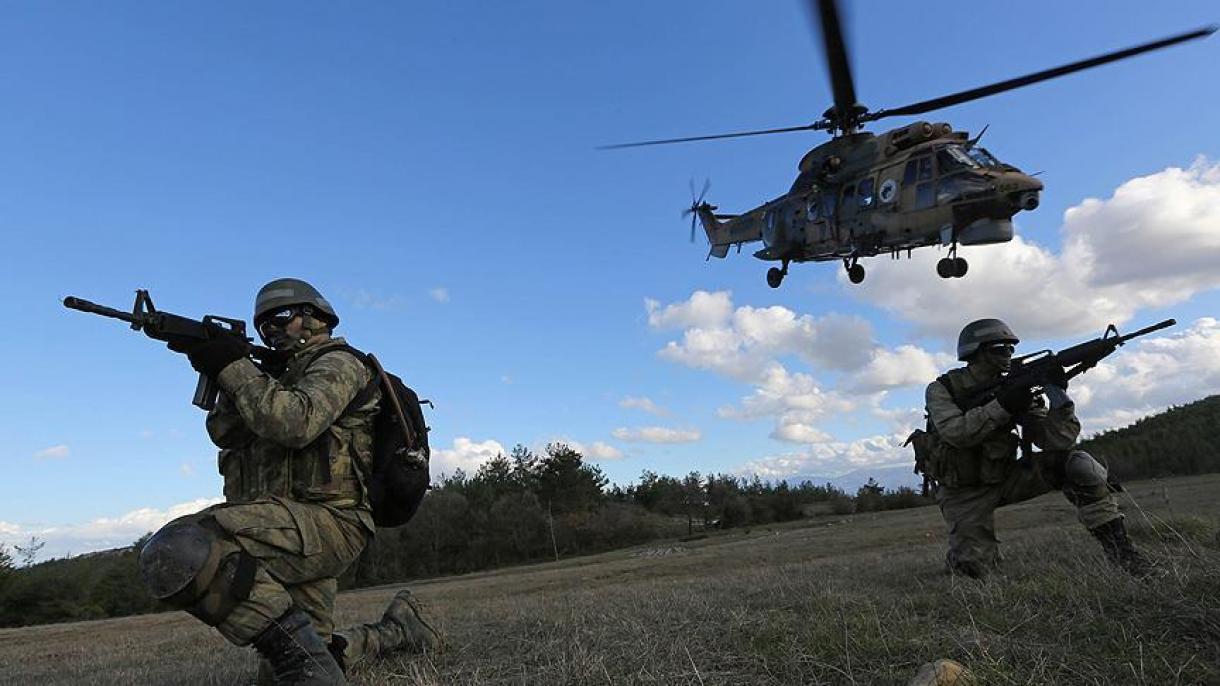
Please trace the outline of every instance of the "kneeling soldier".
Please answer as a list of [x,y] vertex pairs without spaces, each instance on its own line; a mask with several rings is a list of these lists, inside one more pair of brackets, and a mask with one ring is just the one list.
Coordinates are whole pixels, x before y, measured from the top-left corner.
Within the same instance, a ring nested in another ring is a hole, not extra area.
[[[1008,504],[1021,502],[1058,488],[1076,508],[1079,520],[1100,542],[1107,558],[1138,577],[1151,573],[1152,565],[1134,548],[1127,535],[1117,501],[1108,484],[1106,468],[1084,451],[1074,449],[1081,427],[1067,389],[1067,376],[1044,387],[1045,401],[1028,387],[1004,388],[993,400],[974,408],[960,404],[976,390],[992,385],[1011,369],[1013,350],[1019,339],[1005,323],[996,319],[983,319],[968,324],[960,333],[957,349],[958,358],[968,366],[948,372],[929,385],[925,396],[930,428],[937,438],[924,471],[939,483],[936,496],[949,533],[948,569],[979,579],[997,566],[1000,556],[994,526],[994,509]],[[1019,425],[1025,439],[1044,451],[1018,461]]]
[[419,651],[439,647],[439,635],[422,619],[410,594],[397,596],[381,622],[354,628],[349,641],[331,640],[337,580],[371,540],[375,529],[364,479],[371,465],[373,423],[382,397],[373,373],[331,333],[339,320],[330,304],[310,284],[294,279],[278,279],[261,288],[256,299],[254,322],[262,340],[284,356],[276,369],[256,367],[242,341],[226,336],[208,340],[170,340],[170,349],[187,354],[193,368],[217,381],[223,392],[207,419],[208,434],[217,446],[226,502],[168,523],[147,542],[140,554],[141,575],[154,596],[199,618],[236,645],[253,645],[262,658],[259,682],[281,684],[344,684],[345,644],[363,656],[406,647]]

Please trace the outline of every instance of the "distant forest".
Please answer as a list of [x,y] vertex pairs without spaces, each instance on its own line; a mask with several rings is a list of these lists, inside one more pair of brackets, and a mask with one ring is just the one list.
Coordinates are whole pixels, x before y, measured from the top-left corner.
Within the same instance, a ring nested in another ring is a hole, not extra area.
[[[914,507],[933,502],[907,487],[889,492],[871,481],[850,495],[828,485],[773,483],[721,474],[692,473],[680,478],[644,471],[638,482],[626,486],[610,485],[601,470],[568,445],[550,444],[541,455],[521,446],[484,464],[472,476],[460,472],[444,478],[429,492],[415,518],[405,527],[379,530],[374,541],[341,581],[344,589],[593,553],[664,538],[699,537],[715,530],[758,526],[802,518]],[[134,561],[146,536],[128,548],[32,564],[38,549],[37,541],[10,551],[0,545],[0,627],[120,616],[162,610],[145,592]],[[1105,461],[1120,480],[1129,480],[1220,471],[1220,396],[1214,396],[1087,439],[1081,446]]]

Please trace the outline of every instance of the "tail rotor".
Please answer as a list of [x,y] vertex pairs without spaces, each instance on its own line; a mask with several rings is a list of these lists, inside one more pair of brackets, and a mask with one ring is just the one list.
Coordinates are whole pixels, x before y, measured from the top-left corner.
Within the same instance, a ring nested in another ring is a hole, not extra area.
[[691,216],[690,233],[690,242],[694,243],[698,210],[704,207],[706,204],[704,199],[710,187],[710,179],[706,179],[701,192],[696,195],[695,190],[695,184],[693,178],[689,180],[689,186],[692,200],[692,204],[682,212],[682,217]]

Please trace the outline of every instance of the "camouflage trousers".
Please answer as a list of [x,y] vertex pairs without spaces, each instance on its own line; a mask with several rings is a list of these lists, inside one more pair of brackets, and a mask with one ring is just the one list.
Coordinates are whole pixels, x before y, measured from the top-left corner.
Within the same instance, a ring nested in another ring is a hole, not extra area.
[[1117,500],[1107,484],[1107,469],[1085,451],[1040,452],[1030,459],[1014,463],[1004,481],[995,484],[952,488],[941,486],[935,495],[948,529],[949,545],[946,562],[950,570],[973,576],[982,576],[997,566],[1000,560],[998,540],[995,535],[994,512],[999,507],[1028,500],[1054,490],[1060,490],[1076,508],[1079,521],[1088,529],[1092,530],[1122,516],[1119,512]]
[[[244,551],[258,562],[250,592],[222,617],[206,617],[194,609],[188,610],[215,626],[224,637],[236,645],[247,645],[273,621],[295,606],[305,612],[323,640],[328,640],[333,630],[333,614],[338,577],[353,563],[372,536],[355,511],[336,511],[320,505],[276,498],[245,503],[220,504],[175,521],[193,520],[217,532],[220,557]],[[221,587],[225,581],[218,577],[214,583]]]

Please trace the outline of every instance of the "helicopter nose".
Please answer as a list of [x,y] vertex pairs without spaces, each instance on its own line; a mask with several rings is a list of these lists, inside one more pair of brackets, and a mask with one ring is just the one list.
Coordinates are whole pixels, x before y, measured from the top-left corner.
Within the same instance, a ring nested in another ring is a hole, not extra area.
[[1039,206],[1040,202],[1039,193],[1036,191],[1026,191],[1016,195],[1015,203],[1019,209],[1030,211],[1034,210]]
[[1009,197],[1014,207],[1018,210],[1032,211],[1040,205],[1040,192],[1043,188],[1043,184],[1037,179],[1022,173],[1009,175],[1004,185],[1009,189]]

